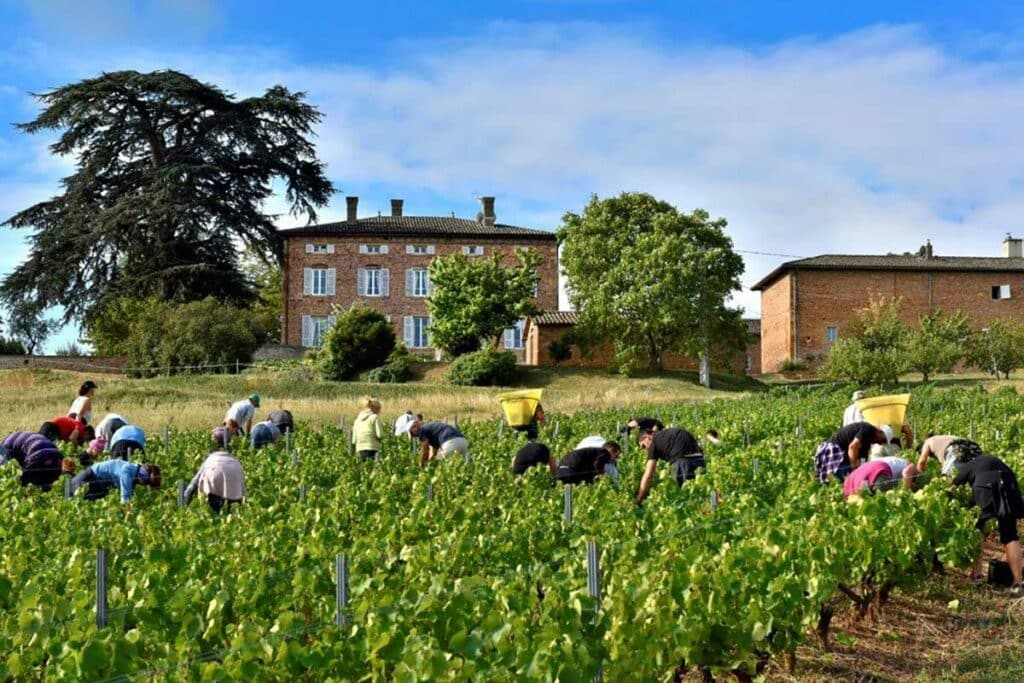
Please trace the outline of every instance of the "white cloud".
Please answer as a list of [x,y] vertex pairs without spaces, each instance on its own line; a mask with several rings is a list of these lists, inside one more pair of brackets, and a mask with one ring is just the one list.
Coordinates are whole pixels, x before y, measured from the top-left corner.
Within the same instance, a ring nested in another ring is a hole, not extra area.
[[[913,26],[876,26],[832,39],[806,38],[751,50],[689,42],[681,35],[672,46],[641,26],[614,30],[582,25],[499,24],[481,35],[439,42],[402,43],[398,65],[381,70],[336,63],[302,64],[281,51],[237,49],[205,54],[111,53],[67,59],[61,81],[115,68],[180,68],[248,96],[277,81],[306,92],[326,113],[318,147],[333,176],[348,191],[381,183],[464,200],[474,194],[497,194],[503,219],[555,227],[564,210],[580,210],[591,192],[649,191],[687,210],[698,206],[728,218],[737,248],[800,255],[913,250],[930,237],[938,253],[997,254],[1003,231],[1019,229],[1024,170],[1016,152],[1024,142],[1024,71],[1011,55],[980,62],[933,40]],[[755,282],[782,259],[748,256],[746,285]],[[752,311],[759,311],[758,296],[745,291],[736,299]]]

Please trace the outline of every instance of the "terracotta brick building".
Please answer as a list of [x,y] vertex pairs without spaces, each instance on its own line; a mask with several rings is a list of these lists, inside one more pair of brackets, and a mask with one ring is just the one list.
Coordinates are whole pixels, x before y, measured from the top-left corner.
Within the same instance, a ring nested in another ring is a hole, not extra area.
[[[536,251],[541,259],[536,300],[538,307],[554,310],[558,308],[558,268],[557,239],[552,232],[497,223],[493,197],[482,197],[482,210],[476,220],[444,216],[405,216],[401,199],[392,199],[390,215],[358,218],[358,197],[347,197],[347,217],[345,221],[281,230],[285,245],[283,344],[296,347],[316,347],[333,320],[333,307],[347,308],[355,303],[375,308],[389,317],[395,328],[396,336],[414,351],[430,351],[426,298],[430,290],[427,268],[434,257],[459,253],[474,257],[489,257],[497,252],[507,264],[517,263],[515,247]],[[515,328],[505,331],[504,346],[523,356],[525,320]]]
[[[550,344],[567,336],[579,322],[578,313],[571,311],[556,311],[529,318],[526,331],[525,365],[550,366],[557,365],[550,353]],[[761,360],[760,337],[760,320],[748,319],[746,323],[751,342],[744,354],[738,354],[728,366],[716,366],[714,370],[724,370],[737,374],[760,374]],[[575,345],[570,347],[570,359],[556,363],[563,367],[609,368],[614,360],[614,347],[609,343],[594,350],[586,358]],[[697,360],[681,354],[670,353],[664,359],[664,367],[668,369],[697,371],[700,365]]]
[[1020,240],[1006,236],[1001,257],[947,257],[935,255],[929,242],[915,254],[878,256],[862,255],[825,255],[783,263],[751,288],[761,292],[762,331],[761,364],[765,372],[777,372],[786,359],[806,359],[815,363],[823,358],[857,311],[879,296],[902,298],[902,316],[907,325],[916,325],[920,316],[940,309],[948,313],[960,310],[968,314],[975,328],[979,329],[994,318],[1008,315],[1024,317],[1024,262]]

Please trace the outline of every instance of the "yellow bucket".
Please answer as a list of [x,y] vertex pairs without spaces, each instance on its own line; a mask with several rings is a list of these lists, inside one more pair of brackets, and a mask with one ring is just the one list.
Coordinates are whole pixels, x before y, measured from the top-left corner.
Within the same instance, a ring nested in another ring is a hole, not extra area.
[[907,408],[912,394],[904,394],[881,396],[861,399],[856,402],[861,411],[865,421],[879,427],[883,425],[890,425],[893,429],[895,434],[899,433],[900,426],[904,425]]
[[531,423],[537,406],[542,398],[543,389],[528,389],[502,393],[497,397],[502,407],[506,421],[512,427],[525,426]]

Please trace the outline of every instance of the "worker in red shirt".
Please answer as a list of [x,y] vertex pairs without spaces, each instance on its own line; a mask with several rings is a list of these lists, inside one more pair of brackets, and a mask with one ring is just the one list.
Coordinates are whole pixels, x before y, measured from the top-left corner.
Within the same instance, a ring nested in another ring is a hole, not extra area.
[[39,432],[52,441],[66,441],[76,446],[83,442],[87,442],[95,438],[94,428],[68,416],[60,416],[46,422],[40,427]]

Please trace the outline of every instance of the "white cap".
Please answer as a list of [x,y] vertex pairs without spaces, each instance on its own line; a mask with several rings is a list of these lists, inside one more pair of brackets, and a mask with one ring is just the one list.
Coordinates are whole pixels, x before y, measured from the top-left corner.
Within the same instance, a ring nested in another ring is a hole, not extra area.
[[859,391],[855,391],[852,395],[852,400],[855,401],[862,399],[865,397],[865,393],[863,391],[857,390]]
[[878,428],[885,434],[886,439],[886,443],[891,442],[893,437],[893,428],[889,425],[883,425]]

